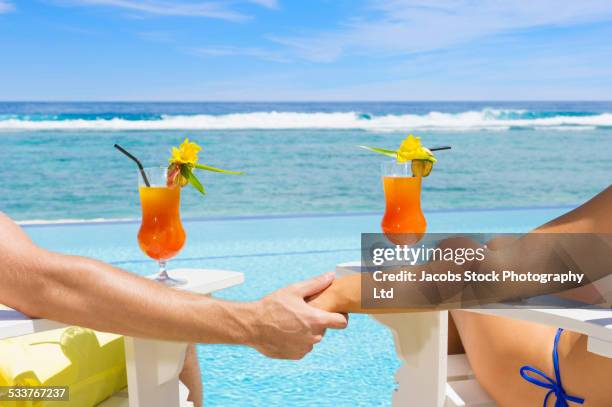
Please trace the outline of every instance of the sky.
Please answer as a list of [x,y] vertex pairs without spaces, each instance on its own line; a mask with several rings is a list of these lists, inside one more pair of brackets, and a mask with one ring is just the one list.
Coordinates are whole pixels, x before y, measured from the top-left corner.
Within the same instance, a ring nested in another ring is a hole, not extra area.
[[220,101],[457,100],[612,100],[612,0],[385,0],[212,0],[0,0],[0,100]]

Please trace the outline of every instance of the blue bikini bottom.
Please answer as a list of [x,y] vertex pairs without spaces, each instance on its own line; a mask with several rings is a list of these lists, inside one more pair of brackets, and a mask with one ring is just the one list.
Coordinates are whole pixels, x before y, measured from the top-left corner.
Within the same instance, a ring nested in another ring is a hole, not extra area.
[[[556,381],[549,377],[543,372],[531,366],[524,366],[520,368],[520,373],[523,378],[531,383],[549,390],[544,399],[543,407],[546,407],[549,397],[554,393],[556,397],[556,401],[553,407],[569,407],[568,401],[579,404],[584,404],[584,399],[566,394],[563,388],[560,375],[558,352],[558,343],[563,330],[564,329],[559,328],[554,339],[553,355],[553,362]],[[529,374],[534,374],[540,378],[537,378]]]

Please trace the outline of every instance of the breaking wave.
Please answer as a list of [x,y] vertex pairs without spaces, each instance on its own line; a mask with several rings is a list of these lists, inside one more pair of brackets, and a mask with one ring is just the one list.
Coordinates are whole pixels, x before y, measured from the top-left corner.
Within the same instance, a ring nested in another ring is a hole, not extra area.
[[434,111],[424,114],[392,114],[376,115],[360,112],[328,112],[314,113],[269,111],[215,115],[204,114],[182,115],[139,115],[135,116],[107,113],[99,115],[89,114],[82,117],[75,115],[66,116],[34,115],[0,115],[0,130],[26,130],[33,131],[56,130],[60,131],[81,130],[171,130],[176,129],[197,130],[284,129],[354,129],[383,131],[432,130],[502,130],[543,129],[558,130],[612,128],[612,113],[566,112],[537,112],[522,110],[483,109],[478,111],[468,111],[457,113],[449,113]]

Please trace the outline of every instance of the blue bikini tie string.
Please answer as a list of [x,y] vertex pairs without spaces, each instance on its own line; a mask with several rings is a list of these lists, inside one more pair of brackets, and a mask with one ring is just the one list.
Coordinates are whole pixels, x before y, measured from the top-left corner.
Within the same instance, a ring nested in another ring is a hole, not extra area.
[[[520,368],[520,373],[523,378],[531,383],[544,388],[550,389],[544,398],[543,407],[547,407],[547,402],[550,396],[554,393],[556,397],[556,401],[554,407],[569,407],[568,401],[579,404],[583,404],[585,399],[567,395],[563,389],[560,374],[558,354],[558,343],[563,330],[564,329],[559,328],[555,337],[553,351],[553,361],[556,381],[547,376],[545,373],[531,366],[524,366]],[[529,375],[529,372],[534,373],[547,381],[540,380]]]

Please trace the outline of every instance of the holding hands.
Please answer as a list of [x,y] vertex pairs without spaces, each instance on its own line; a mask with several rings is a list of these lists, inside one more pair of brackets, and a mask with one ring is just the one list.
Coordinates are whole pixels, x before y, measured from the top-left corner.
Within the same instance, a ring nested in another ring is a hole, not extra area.
[[256,311],[255,320],[253,324],[256,330],[252,346],[261,353],[269,357],[289,359],[300,359],[310,352],[315,344],[321,341],[327,328],[342,329],[346,327],[348,320],[347,316],[342,314],[323,311],[308,304],[305,299],[318,294],[330,286],[334,279],[334,273],[327,273],[312,279],[297,283],[274,292],[255,303]]

